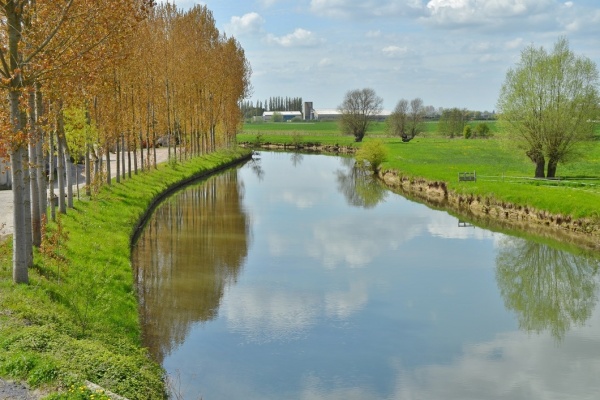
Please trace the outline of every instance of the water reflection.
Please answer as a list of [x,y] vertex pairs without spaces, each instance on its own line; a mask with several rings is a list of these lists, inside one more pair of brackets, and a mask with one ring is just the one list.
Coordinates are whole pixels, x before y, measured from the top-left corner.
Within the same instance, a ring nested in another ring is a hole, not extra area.
[[144,327],[145,343],[159,362],[175,347],[182,343],[194,322],[211,320],[216,316],[225,287],[235,281],[247,255],[248,247],[249,221],[241,205],[243,189],[237,178],[237,170],[230,170],[199,185],[191,187],[171,198],[155,211],[134,251],[141,317]]
[[359,168],[356,164],[354,158],[343,158],[342,163],[347,168],[344,170],[338,170],[337,175],[338,189],[344,196],[347,200],[349,205],[359,207],[368,208],[373,208],[385,199],[389,192],[373,175],[367,168]]
[[176,196],[159,209],[140,240],[136,261],[146,340],[168,372],[181,371],[183,398],[242,399],[502,399],[593,398],[600,388],[600,311],[596,310],[598,261],[594,257],[566,252],[465,224],[448,214],[390,194],[375,202],[356,191],[361,184],[350,159],[308,155],[296,165],[288,153],[264,153],[255,161]]
[[252,157],[247,164],[254,173],[259,180],[260,181],[264,180],[265,173],[263,167],[262,169],[260,154],[259,152],[255,152]]
[[506,237],[497,255],[497,278],[499,287],[507,308],[517,313],[520,327],[526,331],[541,332],[547,330],[557,339],[563,339],[572,324],[581,326],[588,320],[596,304],[598,284],[596,277],[599,265],[598,260],[590,255],[569,253],[543,244],[518,238]]
[[298,167],[302,162],[304,157],[301,153],[296,152],[291,154],[290,158],[294,167]]

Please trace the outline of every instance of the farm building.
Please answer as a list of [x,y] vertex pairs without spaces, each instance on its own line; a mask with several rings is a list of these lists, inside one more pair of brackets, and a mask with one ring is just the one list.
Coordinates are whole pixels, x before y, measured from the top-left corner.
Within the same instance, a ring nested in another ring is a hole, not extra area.
[[283,118],[283,121],[289,121],[296,117],[302,119],[302,113],[299,111],[265,111],[263,114],[263,120],[266,121],[270,121],[273,119],[273,115],[276,113],[280,114]]
[[[314,119],[322,121],[326,121],[337,120],[341,118],[342,113],[337,109],[314,109]],[[384,121],[390,116],[391,112],[384,110],[374,118],[378,121]]]

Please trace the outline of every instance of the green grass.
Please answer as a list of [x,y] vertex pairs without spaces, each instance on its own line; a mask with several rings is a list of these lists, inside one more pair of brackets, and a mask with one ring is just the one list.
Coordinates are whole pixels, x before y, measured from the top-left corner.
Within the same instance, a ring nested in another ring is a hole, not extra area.
[[[449,189],[461,193],[492,197],[499,200],[576,218],[600,219],[600,140],[590,142],[583,157],[574,162],[559,165],[557,173],[561,181],[533,180],[534,167],[521,150],[516,150],[504,141],[500,126],[494,121],[485,121],[490,127],[491,137],[487,139],[473,139],[467,140],[460,138],[448,139],[437,133],[437,122],[427,122],[425,132],[408,143],[404,143],[398,138],[385,136],[385,123],[381,123],[364,138],[365,142],[378,138],[384,141],[389,150],[389,159],[382,165],[382,169],[394,169],[406,176],[446,182]],[[292,143],[294,134],[305,142],[361,146],[354,143],[352,137],[341,135],[336,122],[316,122],[318,123],[278,124],[270,123],[245,125],[242,133],[238,135],[238,142],[255,143],[258,135],[263,143]],[[458,172],[477,172],[478,182],[458,182]],[[600,123],[595,130],[600,135]],[[312,128],[302,130],[303,125]],[[479,121],[472,121],[473,126]]]
[[88,380],[130,399],[163,399],[165,391],[162,368],[151,360],[146,349],[141,348],[141,334],[132,268],[130,261],[130,245],[133,229],[154,200],[163,192],[177,183],[241,158],[247,151],[224,151],[182,163],[160,165],[158,170],[137,175],[118,184],[103,187],[93,200],[75,202],[75,208],[48,226],[43,252],[36,252],[34,268],[30,269],[30,285],[16,285],[12,283],[11,241],[0,244],[0,377],[26,381],[34,387],[50,387],[52,392],[62,389],[62,394],[55,394],[50,398],[86,398],[67,390],[72,387],[81,387],[81,383]]

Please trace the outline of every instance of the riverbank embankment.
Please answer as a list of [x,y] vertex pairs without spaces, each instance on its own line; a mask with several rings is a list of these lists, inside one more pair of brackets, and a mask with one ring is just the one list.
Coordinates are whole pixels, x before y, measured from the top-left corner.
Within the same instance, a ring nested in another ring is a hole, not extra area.
[[[571,215],[554,213],[528,205],[503,200],[493,195],[486,195],[471,193],[460,193],[451,189],[448,182],[430,178],[406,174],[397,168],[384,168],[379,173],[379,178],[391,190],[416,199],[432,206],[445,209],[486,228],[513,231],[518,231],[537,236],[545,237],[596,251],[600,250],[600,219],[591,217],[575,217]],[[354,154],[359,147],[351,145],[337,145],[314,143],[273,143],[265,141],[260,143],[244,142],[243,146],[265,150],[274,150],[319,152],[331,154]]]
[[56,221],[48,224],[42,249],[34,255],[34,267],[29,270],[30,285],[15,285],[12,281],[12,240],[0,244],[0,375],[5,380],[24,382],[46,394],[62,392],[68,398],[83,398],[76,393],[69,397],[69,391],[92,390],[84,386],[87,381],[129,399],[163,399],[166,394],[164,371],[150,356],[147,349],[143,348],[134,272],[130,260],[132,238],[144,223],[144,215],[165,196],[185,184],[241,162],[252,155],[247,149],[225,150],[183,162],[171,161],[158,166],[156,170],[147,171],[102,188],[89,199],[83,198]]
[[574,218],[568,215],[556,215],[544,210],[539,210],[526,206],[503,201],[492,197],[469,194],[462,194],[448,189],[447,183],[443,182],[405,176],[397,170],[388,169],[379,171],[379,178],[392,190],[408,196],[414,197],[430,205],[447,209],[485,227],[493,227],[512,230],[519,230],[536,235],[574,244],[577,246],[596,251],[600,250],[600,228],[599,221],[591,218]]

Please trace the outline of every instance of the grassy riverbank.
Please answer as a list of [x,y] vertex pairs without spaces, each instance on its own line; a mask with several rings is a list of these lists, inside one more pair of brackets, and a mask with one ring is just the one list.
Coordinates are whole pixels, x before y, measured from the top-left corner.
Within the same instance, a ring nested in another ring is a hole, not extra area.
[[103,187],[94,199],[77,201],[74,210],[70,210],[55,223],[49,224],[44,249],[35,255],[35,267],[30,270],[30,285],[14,285],[11,278],[11,241],[0,244],[0,376],[10,379],[26,381],[33,387],[49,388],[49,392],[55,392],[50,398],[80,399],[86,397],[81,392],[92,394],[80,386],[87,380],[130,399],[158,399],[164,397],[163,369],[151,360],[146,349],[141,348],[141,335],[133,274],[130,261],[130,242],[136,226],[153,201],[164,192],[178,183],[203,174],[238,160],[249,153],[243,149],[220,152],[182,163],[161,165],[150,173],[141,173],[118,184]]
[[[464,194],[493,198],[501,201],[548,212],[552,214],[591,219],[600,224],[600,140],[591,142],[583,156],[571,163],[559,166],[557,173],[561,180],[533,180],[534,167],[523,152],[515,150],[504,139],[502,133],[494,121],[486,121],[493,136],[487,139],[448,139],[437,134],[436,122],[429,122],[424,133],[406,144],[398,138],[385,136],[384,123],[377,124],[375,129],[365,137],[365,143],[376,138],[383,140],[389,150],[389,157],[381,168],[396,170],[403,176],[445,182],[449,190]],[[341,135],[336,122],[318,122],[314,123],[279,123],[247,124],[238,136],[238,142],[256,143],[258,138],[263,143],[283,143],[292,144],[296,142],[361,146],[353,142],[353,137]],[[477,182],[458,182],[458,172],[473,172],[477,174]],[[596,130],[600,137],[600,123]]]

